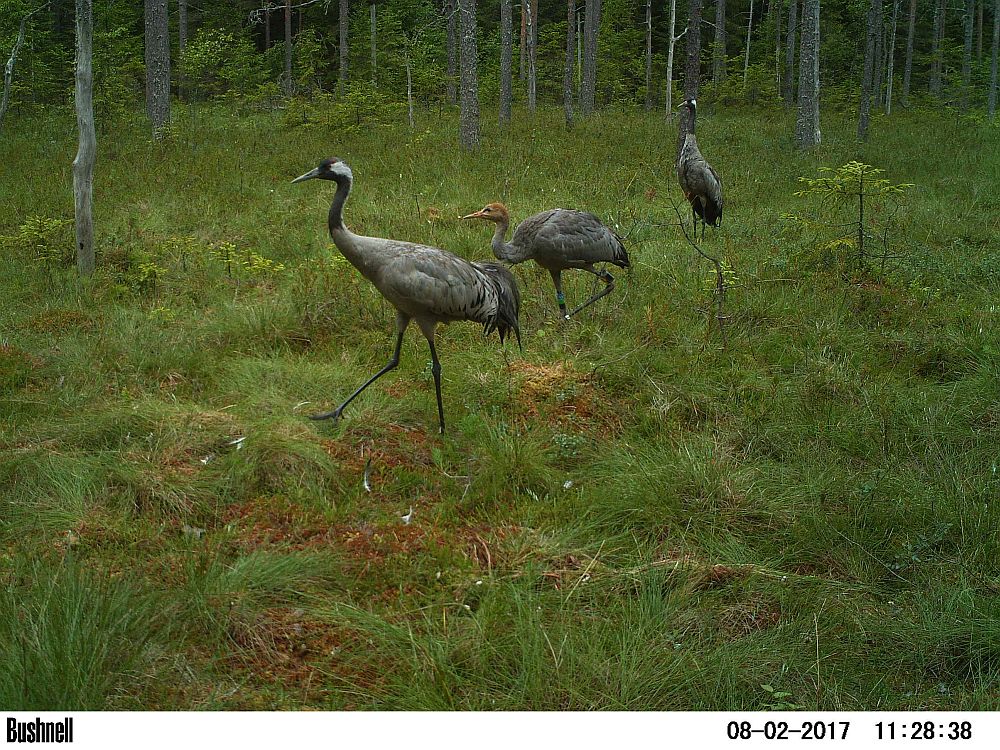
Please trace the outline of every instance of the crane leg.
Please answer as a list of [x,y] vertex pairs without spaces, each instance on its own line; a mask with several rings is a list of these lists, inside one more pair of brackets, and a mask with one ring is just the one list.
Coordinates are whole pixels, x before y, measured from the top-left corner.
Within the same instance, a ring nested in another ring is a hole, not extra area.
[[556,296],[560,311],[560,317],[564,320],[569,320],[566,309],[565,298],[562,288],[561,281],[561,270],[550,270],[550,274],[552,278],[556,291]]
[[441,389],[441,366],[437,354],[434,342],[434,338],[436,323],[431,323],[427,324],[419,323],[420,327],[427,339],[432,359],[432,373],[434,378],[439,418],[440,433],[444,435],[445,429],[445,422]]
[[612,292],[615,286],[614,278],[606,269],[598,270],[592,267],[584,267],[584,270],[594,274],[605,282],[605,287],[582,304],[566,315],[566,320],[575,315],[601,298]]
[[358,388],[343,402],[335,410],[309,416],[313,420],[322,420],[331,418],[335,421],[340,417],[346,406],[376,380],[399,365],[402,342],[406,328],[410,321],[409,317],[401,313],[397,313],[397,338],[394,352],[391,359],[385,366]]

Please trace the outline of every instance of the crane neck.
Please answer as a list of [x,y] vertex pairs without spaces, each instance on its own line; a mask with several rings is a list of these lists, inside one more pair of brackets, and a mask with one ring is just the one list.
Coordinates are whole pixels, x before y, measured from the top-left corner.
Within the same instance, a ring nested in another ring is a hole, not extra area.
[[346,202],[352,187],[352,180],[349,176],[339,175],[334,177],[337,187],[328,215],[328,223],[329,231],[332,238],[337,231],[341,231],[346,229],[343,222],[343,208]]
[[509,227],[509,219],[503,219],[496,222],[495,230],[491,245],[495,256],[500,260],[512,263],[517,263],[526,259],[523,253],[519,252],[518,248],[512,243],[505,242],[505,237]]

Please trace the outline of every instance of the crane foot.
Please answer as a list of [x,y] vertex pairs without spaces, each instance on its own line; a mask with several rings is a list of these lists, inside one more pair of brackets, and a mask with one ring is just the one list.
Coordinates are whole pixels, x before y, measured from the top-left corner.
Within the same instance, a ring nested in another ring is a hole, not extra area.
[[313,415],[309,415],[309,419],[316,421],[331,419],[335,422],[339,419],[341,412],[339,408],[332,411]]

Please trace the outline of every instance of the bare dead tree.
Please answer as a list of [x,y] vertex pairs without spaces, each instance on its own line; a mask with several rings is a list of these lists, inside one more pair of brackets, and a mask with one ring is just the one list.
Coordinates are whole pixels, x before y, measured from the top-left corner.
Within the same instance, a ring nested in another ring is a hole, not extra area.
[[75,229],[78,271],[82,275],[91,275],[95,268],[94,234],[92,216],[92,191],[93,175],[96,152],[96,138],[93,109],[93,83],[92,50],[93,18],[92,0],[76,0],[76,57],[75,96],[78,131],[78,151],[73,163],[75,210]]
[[725,325],[729,318],[725,311],[725,305],[728,288],[723,264],[720,258],[706,253],[698,243],[693,240],[689,235],[678,205],[672,198],[671,205],[678,219],[678,223],[687,242],[703,258],[712,263],[715,273],[713,292],[714,315],[710,314],[708,318],[708,333],[711,332],[712,323],[713,319],[718,326],[722,340],[722,345],[724,350],[728,348],[728,337]]
[[668,39],[668,53],[666,67],[666,102],[665,106],[666,118],[672,121],[674,114],[674,109],[672,104],[673,98],[673,62],[676,43],[687,33],[687,26],[680,34],[674,35],[676,24],[676,0],[671,0]]
[[18,34],[10,55],[4,69],[4,89],[0,105],[0,125],[1,127],[9,105],[14,67],[19,52],[25,41],[27,23],[33,15],[48,7],[49,3],[46,3],[25,15],[20,22]]

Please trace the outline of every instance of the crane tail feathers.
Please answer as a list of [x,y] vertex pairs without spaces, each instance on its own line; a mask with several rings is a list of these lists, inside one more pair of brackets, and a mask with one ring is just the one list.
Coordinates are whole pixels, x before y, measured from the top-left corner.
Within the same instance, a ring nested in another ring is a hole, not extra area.
[[496,312],[483,322],[485,336],[496,330],[502,344],[512,331],[517,339],[519,347],[523,349],[520,335],[519,318],[521,299],[518,285],[516,279],[509,269],[501,265],[492,263],[477,264],[487,275],[493,281],[497,297],[497,303]]

